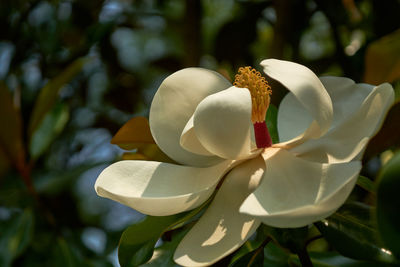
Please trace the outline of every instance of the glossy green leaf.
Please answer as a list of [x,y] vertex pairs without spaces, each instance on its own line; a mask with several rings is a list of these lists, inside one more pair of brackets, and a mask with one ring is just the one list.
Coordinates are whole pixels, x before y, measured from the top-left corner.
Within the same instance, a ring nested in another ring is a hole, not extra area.
[[368,178],[364,176],[360,175],[357,180],[357,185],[359,186],[368,192],[373,193],[375,193],[376,189],[375,188],[374,182]]
[[29,209],[27,209],[22,212],[18,214],[11,215],[10,219],[4,222],[0,221],[0,266],[10,266],[13,260],[21,254],[25,250],[32,240],[34,225],[34,221],[33,212]]
[[230,264],[229,267],[240,267],[244,266],[251,267],[262,266],[264,261],[264,253],[263,248],[259,248],[249,252],[243,255],[235,261]]
[[[339,266],[344,267],[378,267],[382,266],[382,263],[377,263],[361,261],[356,260],[345,257],[335,252],[309,252],[312,263],[314,267],[335,267]],[[300,266],[301,264],[299,259],[296,255],[292,254],[289,259],[289,262],[293,265]]]
[[[1,81],[0,84],[0,148],[2,151],[2,155],[9,159],[7,160],[16,164],[21,164],[24,159],[24,151],[22,137],[22,121],[20,113],[18,109],[14,105],[12,96],[5,85]],[[5,162],[4,167],[7,166]]]
[[315,224],[318,228],[330,245],[332,245],[337,251],[343,255],[354,259],[367,260],[391,263],[395,261],[394,257],[386,251],[379,241],[377,229],[371,220],[371,208],[367,205],[362,203],[354,202],[345,205],[333,215]]
[[191,211],[175,215],[159,217],[153,216],[146,216],[145,219],[127,228],[123,233],[120,240],[118,252],[119,263],[123,267],[137,266],[150,260],[153,254],[155,244],[164,232],[179,228],[196,216],[206,207],[212,198],[212,197],[199,207]]
[[378,227],[381,238],[386,246],[391,251],[400,259],[400,200],[399,196],[400,182],[400,153],[396,153],[390,161],[383,167],[379,177],[377,189],[377,206],[376,215]]
[[154,247],[157,241],[165,231],[179,219],[179,215],[174,215],[170,216],[160,217],[148,216],[143,220],[138,223],[131,226],[124,231],[121,237],[118,252],[119,263],[123,267],[137,266],[148,261],[152,256],[154,249]]
[[288,266],[288,261],[290,254],[277,245],[272,242],[268,242],[270,243],[264,248],[264,266],[279,267],[284,267]]
[[[270,239],[263,234],[262,230],[258,230],[256,235],[255,238],[246,241],[235,253],[231,259],[230,262],[229,266],[246,266],[254,256],[254,260],[260,256],[256,254],[261,254],[263,255],[263,251],[264,247],[267,243],[263,244],[264,241],[269,243]],[[261,263],[263,259],[263,256],[261,258]],[[267,242],[265,239],[268,238]],[[258,262],[258,258],[256,262]]]
[[278,109],[272,104],[270,104],[266,116],[266,123],[273,143],[279,143],[279,137],[277,127],[277,119]]
[[78,59],[72,63],[61,73],[50,81],[42,88],[34,106],[34,108],[30,120],[28,130],[28,134],[31,138],[36,130],[40,125],[42,121],[48,112],[52,109],[58,98],[59,92],[62,87],[67,83],[71,81],[82,69],[88,59]]
[[264,225],[262,225],[265,234],[269,236],[278,244],[284,248],[288,249],[295,253],[303,248],[305,244],[308,233],[308,227],[296,228],[276,228]]
[[61,133],[69,119],[69,107],[65,104],[60,103],[55,105],[51,111],[47,113],[42,121],[32,136],[29,147],[31,158],[35,159],[42,155],[58,135]]
[[154,253],[150,261],[145,264],[144,264],[140,266],[147,267],[176,267],[180,266],[176,264],[173,259],[173,256],[178,245],[188,231],[188,229],[184,229],[186,230],[181,231],[173,236],[171,241],[164,241],[162,245],[154,250]]
[[249,240],[245,242],[240,248],[233,256],[230,262],[230,266],[234,264],[247,254],[250,253],[254,253],[254,251],[258,248],[261,243],[261,240],[257,241],[253,240]]
[[56,266],[74,267],[79,266],[85,267],[88,266],[84,264],[82,259],[81,258],[75,250],[74,246],[73,246],[67,242],[64,238],[60,237],[61,238],[58,238],[54,247],[53,263],[55,267]]

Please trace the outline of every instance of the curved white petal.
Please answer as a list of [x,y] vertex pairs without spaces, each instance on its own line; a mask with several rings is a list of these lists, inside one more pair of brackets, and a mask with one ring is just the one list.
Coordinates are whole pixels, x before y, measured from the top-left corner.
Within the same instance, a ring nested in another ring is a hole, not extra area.
[[164,153],[176,161],[183,164],[197,166],[208,166],[214,164],[220,160],[218,157],[203,156],[192,153],[184,149],[180,145],[180,139],[182,131],[199,103],[207,96],[228,88],[232,85],[222,76],[214,71],[198,68],[187,68],[174,73],[166,78],[160,86],[154,97],[151,105],[149,122],[152,134],[156,142]]
[[180,145],[185,149],[193,153],[201,155],[210,156],[214,155],[206,149],[204,147],[200,142],[197,137],[194,130],[193,121],[193,115],[189,120],[185,127],[183,131],[180,140]]
[[[308,112],[310,116],[315,123],[307,130],[304,136],[299,138],[302,139],[316,138],[327,132],[332,122],[333,114],[332,102],[328,93],[319,79],[311,70],[306,67],[299,64],[287,61],[272,59],[262,60],[261,65],[267,75],[276,80],[286,87]],[[284,105],[279,108],[282,109],[290,109],[289,113],[295,112],[297,107],[291,111],[292,105]],[[298,138],[294,141],[298,142]]]
[[208,266],[222,258],[241,246],[255,231],[260,223],[257,219],[247,215],[239,213],[239,207],[246,197],[257,187],[265,169],[265,164],[260,156],[237,166],[228,174],[226,178],[210,206],[199,220],[184,238],[176,249],[174,257],[175,262],[183,266]]
[[255,192],[250,195],[244,202],[240,209],[240,212],[254,216],[261,220],[265,224],[280,228],[291,227],[301,227],[322,219],[333,213],[343,204],[355,185],[361,166],[360,162],[354,162],[334,164],[323,164],[304,160],[296,157],[289,152],[278,148],[269,148],[262,154],[266,162],[266,170],[262,182]]
[[[384,117],[394,100],[394,92],[390,84],[385,84],[375,87],[364,84],[355,84],[348,79],[332,78],[325,78],[323,80],[330,92],[334,101],[334,108],[335,118],[333,124],[333,128],[325,135],[319,139],[309,140],[289,150],[301,157],[314,161],[335,163],[336,162],[345,162],[361,156],[364,149],[371,136],[376,133],[383,121]],[[337,90],[332,88],[336,85]]]
[[206,150],[220,157],[228,159],[240,159],[245,158],[251,154],[251,112],[252,108],[250,92],[246,89],[233,86],[225,90],[206,97],[198,106],[193,116],[194,128],[195,134]]
[[[356,84],[352,79],[341,77],[333,77],[328,76],[319,78],[331,97],[333,107],[333,120],[331,125],[331,129],[337,126],[351,114],[353,114],[361,105],[364,100],[371,92],[374,86],[366,84]],[[302,104],[301,104],[291,92],[285,96],[281,102],[278,117],[278,130],[281,142],[284,142],[293,139],[305,131],[313,119]]]
[[279,138],[280,142],[286,142],[295,138],[303,134],[312,123],[313,119],[309,113],[301,103],[297,99],[292,93],[288,93],[282,100],[280,104],[278,112],[277,123]]
[[95,189],[98,195],[119,202],[147,215],[162,216],[174,214],[195,208],[201,204],[210,197],[219,181],[229,169],[231,162],[225,161],[215,166],[203,168],[190,167],[150,161],[124,160],[113,164],[105,169],[98,177],[95,185]]
[[375,87],[375,86],[363,83],[356,84],[353,80],[343,77],[338,77],[327,76],[319,78],[327,90],[332,100],[333,105],[334,115],[332,124],[331,128],[338,126],[342,121],[346,120],[349,115],[355,113]]

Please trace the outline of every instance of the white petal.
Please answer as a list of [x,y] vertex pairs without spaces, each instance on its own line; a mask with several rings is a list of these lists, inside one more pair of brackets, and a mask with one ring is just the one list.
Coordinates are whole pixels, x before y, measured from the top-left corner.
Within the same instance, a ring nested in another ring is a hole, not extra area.
[[175,252],[174,259],[179,265],[188,266],[208,266],[222,258],[241,246],[255,231],[261,222],[250,216],[239,213],[239,207],[246,197],[257,187],[265,169],[265,164],[261,157],[257,157],[242,164],[233,169],[227,176],[211,205],[200,219],[183,239]]
[[286,142],[295,138],[303,134],[314,120],[304,107],[297,99],[292,93],[288,93],[282,100],[280,104],[278,112],[277,123],[279,138],[280,142]]
[[[333,106],[333,120],[331,125],[331,129],[335,127],[352,114],[359,108],[364,100],[371,92],[374,87],[367,84],[356,84],[350,79],[342,77],[319,77],[328,92],[331,98]],[[294,138],[304,132],[310,124],[313,119],[302,104],[300,103],[292,93],[288,93],[281,102],[278,117],[278,130],[281,142],[284,142]]]
[[182,131],[198,105],[205,97],[230,87],[231,85],[224,77],[214,71],[198,68],[187,68],[174,73],[166,78],[162,83],[155,95],[151,106],[149,122],[152,134],[156,142],[164,153],[176,161],[183,164],[197,166],[209,166],[219,161],[218,157],[203,156],[191,153],[180,146],[180,139]]
[[220,157],[228,159],[241,159],[246,157],[251,154],[251,136],[250,138],[252,124],[251,123],[251,101],[250,92],[246,89],[232,86],[228,89],[206,97],[198,106],[194,114],[194,128],[195,134],[205,149]]
[[394,100],[394,92],[390,84],[385,84],[375,87],[363,84],[356,84],[348,82],[346,86],[340,86],[342,80],[338,79],[329,78],[323,80],[330,88],[337,84],[337,90],[330,90],[334,103],[335,119],[333,125],[335,126],[324,136],[315,140],[309,140],[291,149],[291,152],[295,153],[299,156],[314,161],[335,163],[336,162],[346,162],[360,157],[368,141],[376,132],[379,128],[387,112]]
[[338,125],[350,115],[355,113],[375,87],[371,85],[362,83],[357,84],[352,80],[348,78],[342,77],[334,77],[328,76],[319,78],[327,90],[332,100],[333,106],[334,115],[332,124],[331,129]]
[[193,115],[189,120],[184,129],[181,136],[180,141],[181,146],[185,149],[193,153],[201,155],[211,156],[215,154],[213,154],[204,148],[204,147],[200,142],[197,137],[194,130],[193,121]]
[[150,161],[125,160],[113,164],[105,169],[99,176],[95,185],[95,189],[98,195],[104,197],[117,201],[134,209],[145,214],[157,216],[164,216],[174,214],[195,208],[201,204],[210,197],[219,181],[223,176],[230,166],[230,161],[225,161],[215,166],[203,168],[190,167]]
[[303,160],[282,149],[270,148],[263,155],[266,161],[266,170],[262,182],[255,192],[250,195],[244,202],[239,211],[254,216],[260,219],[264,223],[276,227],[301,227],[322,219],[333,213],[343,204],[355,185],[361,166],[361,162],[356,162],[333,164],[324,164]]
[[[332,103],[328,93],[316,75],[308,68],[299,64],[287,61],[272,59],[268,59],[261,62],[265,73],[272,78],[276,80],[286,87],[293,95],[304,107],[308,112],[311,118],[316,122],[303,138],[315,138],[324,134],[330,127],[333,116],[333,112]],[[283,105],[280,108],[291,108],[291,106]],[[289,112],[294,112],[297,110],[295,109]]]

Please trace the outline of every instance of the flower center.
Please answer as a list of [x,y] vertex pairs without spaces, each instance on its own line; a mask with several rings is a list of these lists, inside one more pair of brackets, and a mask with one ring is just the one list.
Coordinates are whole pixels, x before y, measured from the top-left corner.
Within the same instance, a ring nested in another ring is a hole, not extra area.
[[233,85],[240,88],[246,88],[250,91],[252,102],[252,112],[251,119],[254,126],[255,135],[256,143],[258,148],[264,148],[272,146],[272,141],[267,128],[265,121],[266,114],[270,103],[270,96],[272,93],[271,87],[268,84],[264,77],[262,77],[261,73],[248,66],[239,68],[238,72],[235,76],[235,80]]
[[250,92],[252,100],[252,115],[251,119],[253,123],[260,122],[264,122],[265,120],[266,113],[270,103],[270,96],[272,92],[271,88],[265,78],[261,76],[261,73],[248,66],[239,68],[238,73],[235,77],[234,86],[242,88],[247,88]]

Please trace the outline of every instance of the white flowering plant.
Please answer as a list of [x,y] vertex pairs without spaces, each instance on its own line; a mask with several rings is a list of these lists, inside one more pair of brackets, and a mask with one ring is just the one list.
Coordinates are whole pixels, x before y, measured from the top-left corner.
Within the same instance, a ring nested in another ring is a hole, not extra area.
[[[122,235],[119,246],[119,258],[121,266],[175,266],[209,266],[215,264],[234,266],[274,266],[280,263],[311,265],[319,260],[310,251],[310,246],[319,242],[319,247],[333,246],[337,252],[325,256],[324,260],[340,259],[347,263],[354,263],[356,259],[387,263],[398,263],[394,253],[380,237],[371,212],[375,208],[359,200],[366,197],[377,198],[372,180],[360,175],[363,155],[369,141],[379,130],[394,99],[393,87],[387,83],[376,86],[356,83],[345,77],[318,77],[308,68],[296,63],[268,58],[260,63],[266,77],[251,67],[240,67],[233,83],[217,72],[200,68],[188,68],[173,73],[162,82],[152,101],[148,124],[145,118],[133,118],[118,132],[112,141],[124,148],[136,148],[137,152],[107,167],[97,178],[95,189],[98,195],[117,201],[147,215],[144,220],[130,226]],[[274,80],[290,91],[276,108],[270,101],[274,91],[269,80]],[[158,240],[163,244],[155,249]]]

